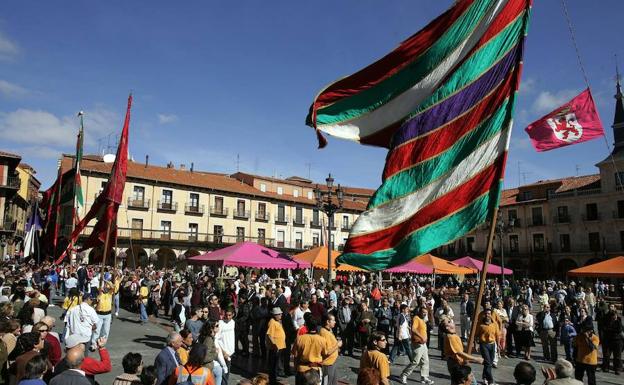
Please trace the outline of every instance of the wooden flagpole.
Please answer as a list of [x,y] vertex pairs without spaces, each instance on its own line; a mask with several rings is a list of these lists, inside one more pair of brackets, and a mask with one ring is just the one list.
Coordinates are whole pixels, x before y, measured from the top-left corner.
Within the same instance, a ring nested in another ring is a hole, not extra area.
[[492,252],[494,236],[495,236],[495,231],[499,208],[497,205],[493,212],[493,214],[490,223],[491,223],[486,251],[482,269],[481,272],[480,283],[478,293],[476,298],[475,307],[467,348],[467,353],[471,355],[478,322],[478,315],[480,311],[482,295],[483,296],[487,274],[487,270],[489,265]]
[[[104,281],[104,272],[106,260],[107,259],[108,249],[110,238],[110,234],[112,225],[112,221],[108,221],[110,222],[107,225],[107,229],[104,247],[101,267],[100,274],[100,289],[102,289]],[[108,204],[114,204],[113,202],[109,201]]]

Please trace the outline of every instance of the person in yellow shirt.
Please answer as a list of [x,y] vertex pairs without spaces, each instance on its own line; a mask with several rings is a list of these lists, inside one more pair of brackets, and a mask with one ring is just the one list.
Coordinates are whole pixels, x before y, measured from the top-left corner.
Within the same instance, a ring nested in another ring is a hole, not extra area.
[[100,321],[97,326],[96,330],[94,334],[95,342],[99,337],[108,338],[110,330],[112,311],[113,292],[114,288],[113,284],[109,281],[105,281],[102,287],[98,289],[97,304],[95,308],[97,314]]
[[[443,332],[447,334],[447,337],[444,342],[444,355],[447,360],[447,368],[451,376],[458,369],[456,368],[467,365],[470,362],[475,362],[481,364],[483,363],[483,358],[470,355],[464,351],[464,347],[460,337],[456,333],[455,325],[453,320],[447,317],[440,325]],[[472,383],[476,384],[476,380]]]
[[323,315],[322,320],[323,325],[318,334],[325,339],[329,349],[328,355],[322,363],[323,381],[323,385],[337,385],[337,380],[335,363],[338,356],[338,351],[342,346],[342,341],[338,341],[332,331],[336,325],[336,320],[334,315],[328,313]]
[[592,322],[584,322],[581,327],[581,333],[579,333],[575,339],[576,349],[576,357],[575,378],[580,381],[583,381],[584,374],[587,373],[588,381],[588,385],[595,385],[596,383],[595,374],[598,361],[598,348],[600,341],[598,336],[594,332]]
[[182,337],[182,343],[180,347],[177,351],[180,358],[180,362],[183,366],[187,363],[190,351],[192,347],[193,343],[193,336],[190,330],[186,329],[182,329],[180,332],[180,336]]
[[148,290],[146,279],[143,279],[140,286],[138,300],[140,321],[142,325],[148,322],[148,317],[146,309],[149,293],[149,288]]
[[277,384],[277,375],[280,353],[281,350],[286,348],[286,338],[284,329],[281,322],[282,314],[282,310],[278,307],[274,307],[271,311],[272,318],[269,320],[266,338],[267,349],[268,353],[269,375],[269,381],[271,385]]
[[318,330],[319,326],[318,321],[315,317],[307,317],[305,323],[308,333],[297,336],[296,340],[293,346],[292,351],[296,370],[295,385],[301,385],[305,384],[305,380],[304,373],[311,369],[320,371],[324,360],[328,358],[332,352],[332,347],[328,346],[327,340],[318,334]]
[[411,329],[412,355],[410,362],[403,371],[401,375],[401,384],[407,384],[407,379],[416,367],[420,367],[421,383],[429,385],[434,383],[429,378],[429,361],[427,344],[427,327],[424,320],[427,318],[428,311],[426,307],[422,307],[419,309],[418,316],[413,317]]
[[371,336],[367,345],[367,349],[363,351],[360,362],[360,370],[371,368],[378,370],[381,377],[381,381],[383,385],[389,385],[390,368],[388,358],[382,351],[386,349],[387,343],[386,336],[379,332],[374,332]]
[[498,324],[493,319],[491,309],[486,308],[482,313],[482,317],[478,317],[480,321],[476,328],[475,341],[475,346],[479,346],[484,366],[483,375],[483,379],[486,384],[493,384],[494,382],[492,372],[492,368],[495,355],[495,346],[500,336],[500,330]]

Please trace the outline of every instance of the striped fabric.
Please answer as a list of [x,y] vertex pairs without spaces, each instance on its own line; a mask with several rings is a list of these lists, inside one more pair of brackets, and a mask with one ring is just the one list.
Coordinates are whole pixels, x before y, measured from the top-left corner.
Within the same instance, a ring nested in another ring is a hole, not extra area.
[[513,109],[520,78],[523,45],[528,25],[531,0],[460,0],[451,8],[383,58],[360,71],[325,88],[316,98],[306,121],[320,132],[366,144],[389,148],[383,175],[383,182],[370,201],[367,210],[356,221],[339,262],[377,271],[400,265],[419,255],[459,238],[486,220],[498,203],[511,129]]

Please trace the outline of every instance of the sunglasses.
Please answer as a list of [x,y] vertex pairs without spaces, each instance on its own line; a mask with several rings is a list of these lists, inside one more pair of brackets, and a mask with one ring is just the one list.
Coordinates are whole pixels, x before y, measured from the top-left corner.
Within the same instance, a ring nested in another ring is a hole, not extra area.
[[42,332],[49,332],[49,329],[45,328],[46,329],[40,329],[37,331]]

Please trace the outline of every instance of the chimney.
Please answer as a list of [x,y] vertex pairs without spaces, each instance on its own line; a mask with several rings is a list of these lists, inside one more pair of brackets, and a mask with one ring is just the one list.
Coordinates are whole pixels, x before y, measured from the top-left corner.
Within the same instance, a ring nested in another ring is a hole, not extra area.
[[174,166],[173,162],[169,162],[167,165],[168,170],[169,169],[174,168]]
[[186,165],[184,164],[180,164],[180,170],[186,170]]
[[194,164],[195,163],[191,162],[190,170],[191,174],[194,170]]
[[145,158],[145,168],[147,168],[149,164],[149,155],[146,155]]

